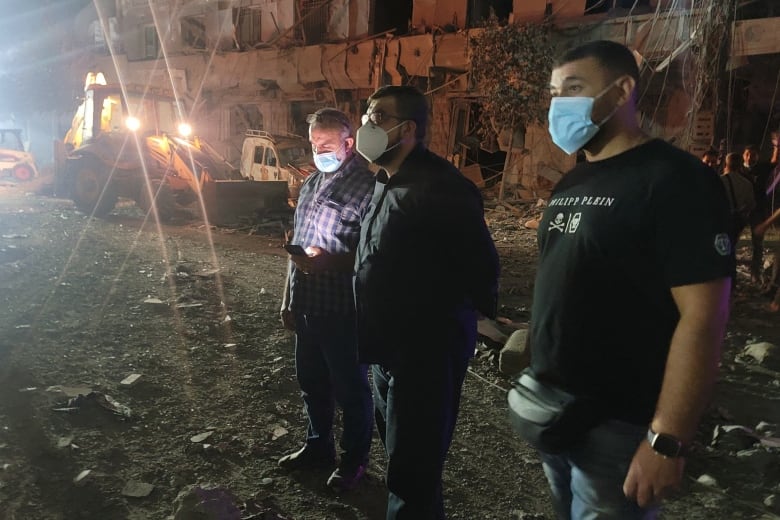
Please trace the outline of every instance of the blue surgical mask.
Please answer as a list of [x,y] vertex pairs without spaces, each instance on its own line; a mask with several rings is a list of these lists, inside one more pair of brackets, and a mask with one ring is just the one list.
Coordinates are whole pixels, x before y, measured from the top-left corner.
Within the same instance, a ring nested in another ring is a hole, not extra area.
[[314,154],[313,159],[317,169],[325,173],[331,173],[337,171],[343,163],[343,160],[337,157],[337,152],[324,152],[319,154]]
[[599,131],[601,126],[612,117],[619,107],[615,107],[613,111],[598,124],[593,122],[591,118],[595,101],[616,84],[614,82],[595,97],[554,97],[551,101],[548,117],[549,127],[549,132],[555,144],[568,154],[575,153],[588,143]]

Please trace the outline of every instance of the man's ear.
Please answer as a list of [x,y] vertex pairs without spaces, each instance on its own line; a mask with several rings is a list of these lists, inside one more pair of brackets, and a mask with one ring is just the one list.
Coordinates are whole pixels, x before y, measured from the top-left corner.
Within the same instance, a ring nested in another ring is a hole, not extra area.
[[355,138],[353,137],[346,137],[344,141],[344,146],[346,151],[351,151],[354,147],[355,142]]
[[402,130],[402,134],[404,138],[410,138],[416,141],[416,122],[412,120],[405,121],[405,126]]
[[626,75],[616,80],[616,85],[620,92],[618,100],[617,105],[620,106],[624,105],[627,101],[631,99],[634,90],[636,86],[636,82],[634,78],[630,75]]

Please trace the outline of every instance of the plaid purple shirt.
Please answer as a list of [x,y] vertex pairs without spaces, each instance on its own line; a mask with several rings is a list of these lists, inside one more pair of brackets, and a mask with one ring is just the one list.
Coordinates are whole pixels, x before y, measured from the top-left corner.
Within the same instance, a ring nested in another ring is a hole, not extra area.
[[[338,171],[331,173],[316,172],[307,179],[301,188],[295,213],[293,243],[306,247],[317,246],[332,254],[341,254],[355,251],[360,237],[360,223],[373,194],[375,179],[362,157],[355,154]],[[331,272],[307,274],[297,270],[293,264],[291,268],[290,291],[290,309],[297,314],[324,315],[354,315],[354,301],[351,272]]]

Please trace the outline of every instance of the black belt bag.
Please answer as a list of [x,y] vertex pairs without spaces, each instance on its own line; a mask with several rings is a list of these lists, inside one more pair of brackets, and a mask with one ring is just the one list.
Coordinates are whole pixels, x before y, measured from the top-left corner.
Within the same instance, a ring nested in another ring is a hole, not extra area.
[[563,390],[537,380],[528,367],[514,383],[508,394],[510,423],[524,440],[542,452],[553,454],[562,452],[583,440],[588,431],[601,420],[594,400],[573,395]]

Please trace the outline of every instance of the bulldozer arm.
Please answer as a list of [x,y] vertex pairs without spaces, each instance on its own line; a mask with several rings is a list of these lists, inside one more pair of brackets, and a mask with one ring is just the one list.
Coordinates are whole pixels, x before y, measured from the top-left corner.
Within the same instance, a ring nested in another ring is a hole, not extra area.
[[201,191],[209,222],[218,225],[229,225],[238,223],[242,218],[251,220],[264,215],[276,213],[288,213],[292,211],[288,204],[288,185],[286,181],[221,180],[206,179],[202,184]]

